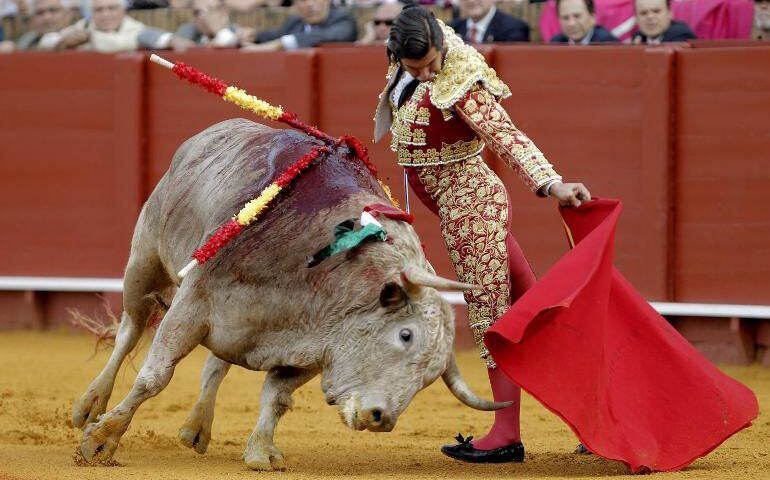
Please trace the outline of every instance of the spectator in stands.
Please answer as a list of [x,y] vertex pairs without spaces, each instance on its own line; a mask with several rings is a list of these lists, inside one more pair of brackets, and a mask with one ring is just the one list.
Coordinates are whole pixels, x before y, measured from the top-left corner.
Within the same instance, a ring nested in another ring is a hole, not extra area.
[[633,37],[632,42],[636,44],[647,44],[652,45],[670,42],[681,42],[698,38],[685,23],[674,20],[670,6],[671,0],[635,0],[635,8],[636,20],[640,30]]
[[770,40],[770,0],[755,0],[755,26],[752,35],[753,38],[763,40]]
[[341,42],[354,42],[357,37],[357,29],[355,20],[351,14],[346,11],[331,5],[331,0],[295,0],[294,5],[298,14],[288,18],[280,28],[257,33],[254,39],[255,44],[247,45],[245,49],[256,51],[293,50],[299,48],[314,47],[322,43]]
[[73,13],[68,0],[29,0],[29,8],[31,15],[30,24],[31,30],[22,35],[15,44],[18,50],[34,50],[38,49],[49,50],[53,49],[61,38],[59,32],[67,27],[72,23]]
[[283,6],[287,7],[291,6],[291,0],[225,0],[225,5],[233,11],[238,12],[248,12],[261,7],[279,7]]
[[403,8],[404,4],[398,1],[389,0],[382,3],[376,9],[373,20],[367,23],[365,33],[358,43],[362,45],[382,45],[386,44],[389,38],[391,25]]
[[128,6],[129,10],[140,10],[162,8],[167,8],[170,6],[168,0],[129,0]]
[[619,41],[612,33],[600,25],[596,25],[595,9],[593,0],[557,0],[557,12],[562,31],[550,39],[551,43],[568,43],[572,45],[586,45],[594,43],[618,43]]
[[19,14],[19,6],[16,1],[12,0],[0,0],[0,19],[7,17],[13,17]]
[[0,54],[5,53],[12,53],[15,49],[15,43],[9,40],[5,40],[4,30],[1,24],[0,27]]
[[[66,28],[60,32],[60,36],[53,48],[59,50],[67,49],[92,50],[107,53],[125,51],[135,51],[138,47],[138,35],[146,26],[140,22],[126,15],[126,0],[87,0],[83,3],[85,18]],[[39,49],[43,49],[44,45],[39,45]]]
[[451,22],[450,26],[468,43],[517,42],[529,42],[530,28],[526,22],[498,10],[495,6],[495,0],[459,0],[461,18]]
[[239,37],[240,29],[230,21],[231,9],[221,0],[192,0],[194,18],[193,22],[182,24],[174,34],[156,28],[148,27],[139,34],[139,43],[144,47],[152,49],[164,49],[185,50],[190,47],[199,46],[222,48],[231,48],[238,47],[241,41]]

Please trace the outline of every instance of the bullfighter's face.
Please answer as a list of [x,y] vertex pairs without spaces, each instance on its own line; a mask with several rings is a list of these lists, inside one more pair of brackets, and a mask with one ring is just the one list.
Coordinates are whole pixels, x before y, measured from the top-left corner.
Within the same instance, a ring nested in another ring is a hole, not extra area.
[[426,55],[419,59],[413,59],[401,58],[401,66],[415,78],[421,82],[432,81],[441,70],[443,63],[443,54],[434,47],[431,47]]

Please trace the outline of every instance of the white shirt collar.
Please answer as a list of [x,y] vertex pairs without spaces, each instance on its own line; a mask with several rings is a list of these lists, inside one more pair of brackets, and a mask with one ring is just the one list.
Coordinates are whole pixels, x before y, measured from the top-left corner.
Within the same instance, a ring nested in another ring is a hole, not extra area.
[[469,33],[474,24],[477,32],[477,39],[470,39],[477,43],[481,43],[486,35],[486,32],[490,23],[496,12],[496,7],[493,5],[488,12],[482,19],[475,23],[470,17],[466,21],[467,30]]
[[392,105],[397,107],[398,100],[400,99],[401,94],[405,88],[414,78],[409,72],[403,71],[399,80],[392,90],[391,92],[390,99]]

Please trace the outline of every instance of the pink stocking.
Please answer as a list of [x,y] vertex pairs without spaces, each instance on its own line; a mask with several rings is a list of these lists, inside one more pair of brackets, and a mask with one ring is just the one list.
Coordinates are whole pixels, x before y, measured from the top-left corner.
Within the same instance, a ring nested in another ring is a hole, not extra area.
[[511,381],[499,368],[487,369],[493,395],[494,401],[514,401],[512,406],[496,411],[494,424],[485,437],[473,440],[473,447],[480,450],[490,450],[508,445],[512,443],[520,442],[520,403],[521,391],[520,387]]

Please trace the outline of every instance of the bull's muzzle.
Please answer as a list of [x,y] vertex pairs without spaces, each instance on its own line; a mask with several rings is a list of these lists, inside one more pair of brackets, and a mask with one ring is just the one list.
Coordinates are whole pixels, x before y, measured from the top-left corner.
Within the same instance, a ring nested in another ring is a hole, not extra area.
[[350,395],[342,407],[340,412],[343,420],[349,428],[357,430],[368,430],[374,432],[387,432],[392,430],[395,425],[395,419],[384,406],[371,406],[363,407],[360,402],[358,395],[354,394]]

